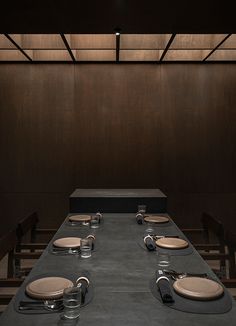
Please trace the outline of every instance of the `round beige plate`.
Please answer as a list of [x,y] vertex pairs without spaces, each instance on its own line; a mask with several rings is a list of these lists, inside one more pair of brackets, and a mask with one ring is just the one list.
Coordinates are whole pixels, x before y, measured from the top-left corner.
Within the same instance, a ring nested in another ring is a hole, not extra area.
[[54,299],[62,297],[64,289],[68,287],[69,287],[73,286],[73,282],[68,279],[60,277],[47,277],[39,279],[38,279],[30,283],[26,286],[26,293],[31,297],[38,299]]
[[157,240],[156,239],[156,244],[160,247],[172,249],[182,249],[188,247],[188,242],[183,239],[177,238],[164,238],[164,237]]
[[223,293],[224,291],[222,286],[218,283],[212,280],[204,278],[194,277],[184,277],[186,278],[179,279],[173,283],[173,287],[176,292],[181,295],[185,297],[197,300],[209,300],[214,299],[220,297]]
[[91,216],[89,215],[73,215],[69,217],[70,222],[71,221],[79,222],[83,222],[90,221],[91,220]]
[[165,216],[153,215],[147,215],[149,216],[145,216],[144,219],[146,222],[161,223],[165,223],[169,221],[169,218]]
[[81,238],[75,237],[65,237],[67,238],[62,238],[58,239],[53,242],[53,245],[57,247],[67,248],[71,248],[80,247],[80,242]]

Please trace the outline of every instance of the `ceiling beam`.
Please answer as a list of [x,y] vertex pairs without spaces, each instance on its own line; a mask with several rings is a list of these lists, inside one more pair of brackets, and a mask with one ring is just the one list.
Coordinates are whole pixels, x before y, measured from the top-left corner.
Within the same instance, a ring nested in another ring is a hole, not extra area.
[[5,37],[19,50],[29,61],[33,61],[31,57],[15,42],[8,34],[4,34]]
[[212,50],[202,61],[206,61],[220,46],[233,34],[228,34],[217,46],[213,49]]
[[74,63],[76,60],[72,51],[70,47],[64,34],[60,34],[61,37],[64,43],[66,48],[68,51],[71,58]]
[[176,35],[177,34],[172,34],[169,41],[168,42],[165,48],[159,61],[163,61],[164,58],[166,54],[174,39]]

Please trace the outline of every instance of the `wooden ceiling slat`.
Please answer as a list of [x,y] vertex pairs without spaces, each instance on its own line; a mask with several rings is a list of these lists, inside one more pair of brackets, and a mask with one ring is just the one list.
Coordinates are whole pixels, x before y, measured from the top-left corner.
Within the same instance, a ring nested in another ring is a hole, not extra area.
[[165,56],[163,61],[201,61],[209,54],[209,50],[168,50]]
[[81,35],[75,34],[66,34],[65,36],[71,49],[116,49],[116,35],[114,34],[79,34]]
[[120,61],[159,61],[160,58],[162,53],[163,53],[163,50],[120,50]]
[[0,50],[0,61],[28,61],[28,59],[18,50],[11,49],[9,50]]
[[121,41],[120,45],[121,49],[165,49],[166,46],[171,36],[171,34],[121,34]]
[[175,38],[170,47],[170,49],[212,49],[216,47],[227,35],[228,34],[177,34]]
[[75,51],[76,55],[76,60],[81,61],[116,61],[116,50],[77,50]]
[[56,50],[52,49],[54,50],[25,50],[26,53],[33,56],[32,57],[33,61],[72,61],[70,55],[67,50]]
[[23,49],[65,49],[65,45],[61,38],[60,34],[10,34],[10,35],[15,42],[19,44],[22,48]]
[[208,61],[235,61],[236,59],[236,50],[220,49],[219,49],[215,51],[214,52],[207,60]]

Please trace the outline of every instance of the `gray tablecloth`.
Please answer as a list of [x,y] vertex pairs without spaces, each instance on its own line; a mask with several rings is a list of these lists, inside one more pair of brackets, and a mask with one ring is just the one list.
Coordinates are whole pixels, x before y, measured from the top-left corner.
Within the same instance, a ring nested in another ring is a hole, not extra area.
[[[93,281],[94,295],[92,302],[83,308],[79,322],[80,326],[119,326],[123,325],[136,326],[178,326],[210,326],[235,325],[236,315],[236,307],[234,303],[232,309],[226,314],[194,314],[178,311],[165,306],[152,295],[149,286],[149,282],[157,267],[156,257],[147,251],[138,249],[137,242],[143,234],[143,227],[138,225],[135,221],[135,214],[104,214],[104,226],[96,231],[96,241],[99,249],[90,259],[76,259],[76,256],[60,256],[52,255],[46,250],[36,264],[29,277],[40,275],[46,272],[55,272],[59,270],[64,273],[70,273],[70,271],[88,270]],[[63,325],[57,314],[40,315],[40,317],[20,314],[15,311],[12,302],[0,318],[0,326],[20,326]],[[195,250],[192,254],[185,256],[172,256],[170,268],[180,271],[193,272],[205,272],[213,276],[212,271]],[[54,238],[71,236],[73,227],[63,224]],[[171,234],[182,234],[173,222],[165,231]],[[81,236],[80,228],[76,228],[74,235]]]

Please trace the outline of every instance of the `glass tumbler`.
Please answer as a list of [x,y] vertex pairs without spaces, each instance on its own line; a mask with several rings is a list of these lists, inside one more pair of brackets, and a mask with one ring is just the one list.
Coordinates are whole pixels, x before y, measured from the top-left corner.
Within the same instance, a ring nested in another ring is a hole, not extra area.
[[92,215],[91,217],[90,224],[90,228],[94,229],[99,228],[100,218],[98,215]]
[[170,255],[168,252],[158,252],[157,250],[157,263],[158,267],[162,268],[163,267],[169,267],[170,265],[171,256]]
[[81,239],[80,243],[81,257],[82,258],[87,258],[91,257],[92,243],[92,239],[90,238],[83,238],[85,239]]
[[62,316],[63,319],[74,319],[79,318],[80,314],[81,300],[82,296],[81,293],[81,286],[77,286],[79,287],[71,287],[64,289],[63,296],[63,302],[64,308]]

